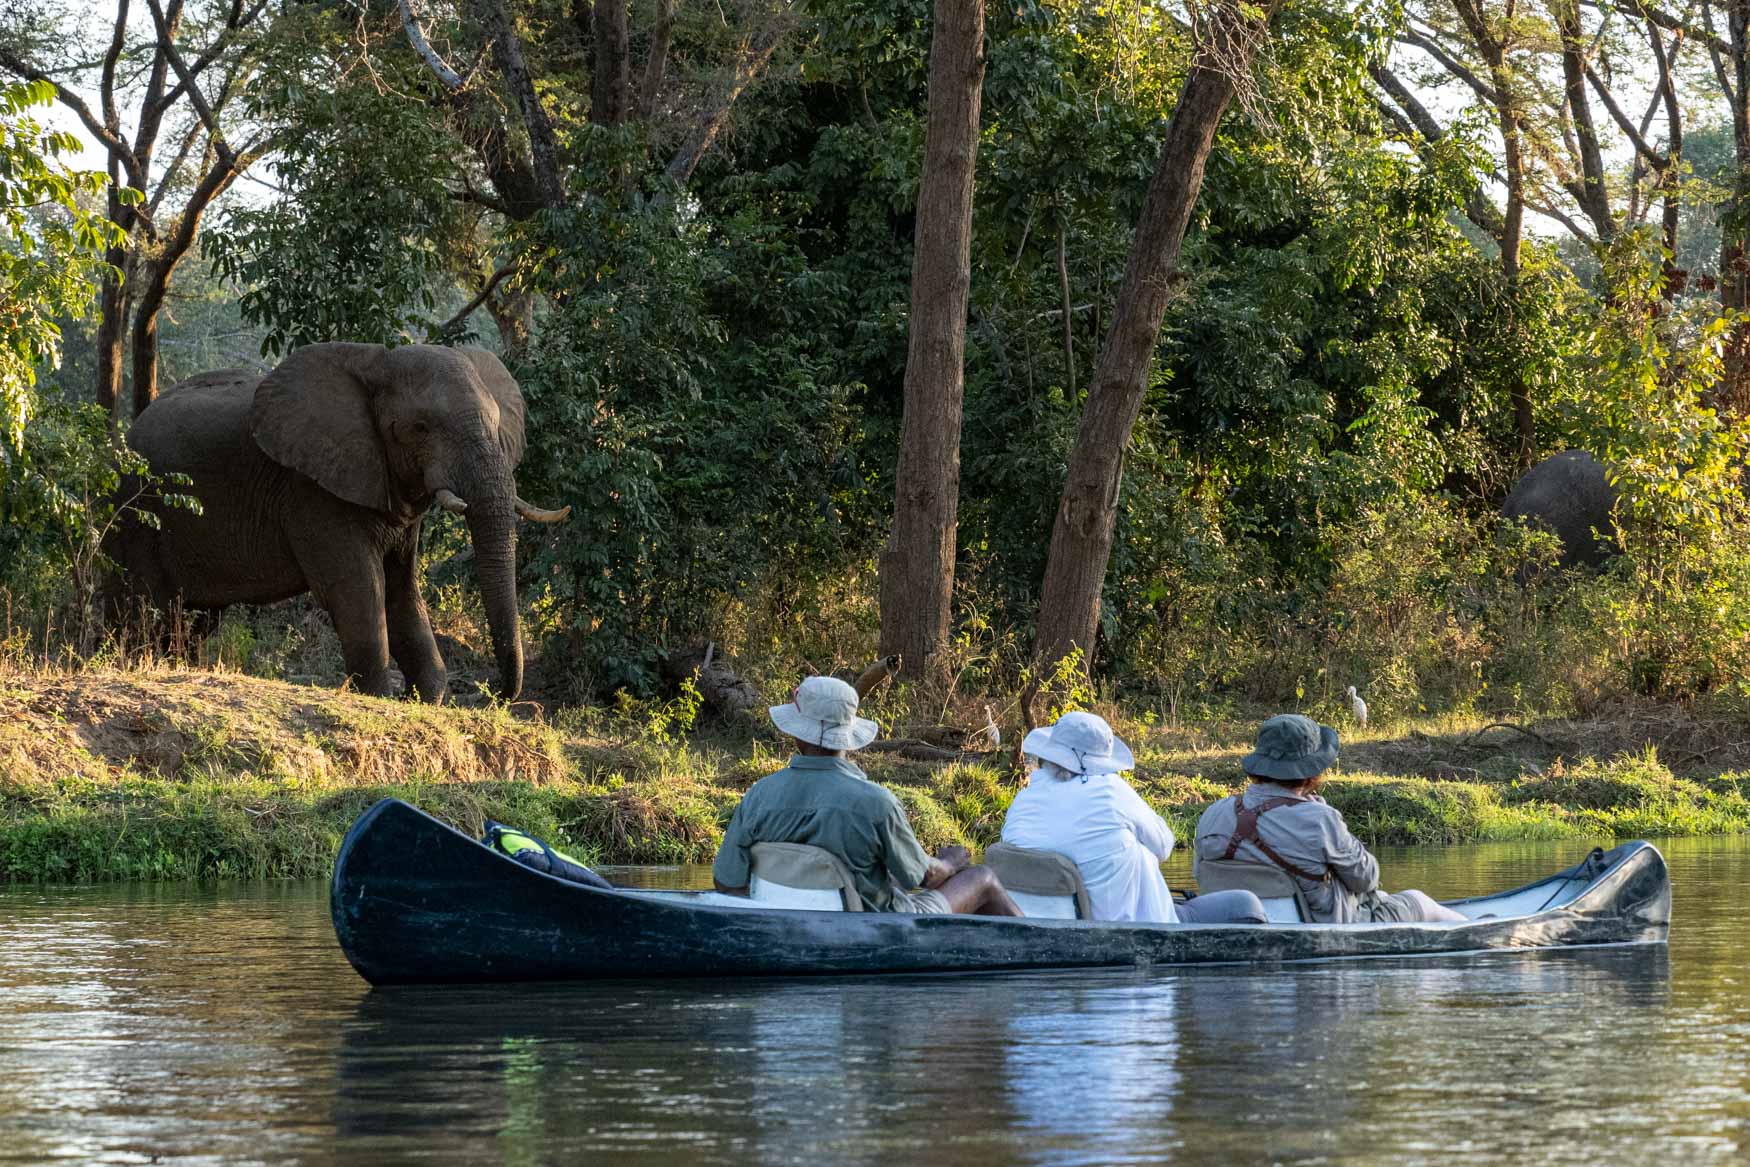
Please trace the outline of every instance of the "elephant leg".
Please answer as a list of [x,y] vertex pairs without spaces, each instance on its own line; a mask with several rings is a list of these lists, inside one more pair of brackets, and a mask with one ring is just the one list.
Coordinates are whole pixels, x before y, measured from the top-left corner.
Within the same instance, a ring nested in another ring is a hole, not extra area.
[[329,614],[340,641],[348,677],[359,691],[376,696],[396,696],[390,670],[390,655],[385,616],[385,582],[382,559],[373,554],[362,560],[351,555],[344,557],[325,557],[314,572],[306,569],[313,593]]
[[387,629],[390,651],[406,678],[410,692],[425,701],[443,702],[447,691],[447,671],[435,642],[420,587],[417,554],[419,528],[416,524],[408,530],[403,540],[389,550],[384,559]]

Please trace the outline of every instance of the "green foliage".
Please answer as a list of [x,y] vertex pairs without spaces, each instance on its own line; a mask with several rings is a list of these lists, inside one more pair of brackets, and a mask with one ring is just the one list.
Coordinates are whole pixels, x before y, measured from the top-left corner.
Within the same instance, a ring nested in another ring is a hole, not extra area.
[[857,387],[836,381],[822,330],[830,303],[811,302],[811,295],[843,293],[784,241],[769,242],[744,220],[689,221],[653,206],[636,215],[586,211],[548,217],[541,278],[569,289],[519,374],[529,406],[529,432],[543,436],[524,462],[523,476],[532,492],[574,504],[574,515],[535,558],[536,606],[546,626],[594,684],[649,689],[660,653],[701,634],[725,604],[767,572],[801,568],[842,547],[844,512],[857,507],[861,480],[849,407]]
[[0,572],[0,584],[43,609],[53,609],[52,595],[62,584],[39,577],[64,573],[71,590],[65,621],[84,653],[94,648],[102,626],[95,606],[106,561],[103,548],[106,537],[125,519],[156,528],[160,519],[143,504],[150,502],[199,512],[200,502],[180,489],[191,482],[185,474],[153,475],[143,459],[115,433],[105,412],[92,404],[75,404],[56,394],[43,400],[25,428],[27,455],[18,460],[17,471],[0,494],[0,551],[7,552],[8,569]]
[[[1606,301],[1578,279],[1557,248],[1529,241],[1513,287],[1459,211],[1488,178],[1493,128],[1479,112],[1454,117],[1440,142],[1412,152],[1387,137],[1368,72],[1402,16],[1394,6],[1310,3],[1280,12],[1255,96],[1223,119],[1128,457],[1095,658],[1102,675],[1173,710],[1239,698],[1323,705],[1358,683],[1381,712],[1585,703],[1624,688],[1683,694],[1735,685],[1750,601],[1735,558],[1739,436],[1704,405],[1724,319],[1700,301],[1661,299],[1659,257],[1637,231],[1602,258]],[[277,22],[251,112],[280,135],[281,201],[232,209],[208,251],[276,352],[311,339],[421,339],[496,268],[537,307],[528,347],[508,354],[530,405],[524,495],[574,507],[570,523],[527,538],[521,567],[531,633],[544,641],[555,686],[656,698],[666,651],[710,639],[762,674],[850,660],[873,647],[872,575],[895,489],[931,20],[928,0],[827,0],[737,101],[734,121],[680,191],[661,173],[664,155],[693,128],[695,90],[742,29],[682,9],[661,113],[612,130],[587,121],[588,89],[567,22],[512,5],[562,159],[564,207],[510,206],[492,168],[526,156],[515,99],[483,64],[461,95],[442,95],[391,12],[308,7]],[[1162,9],[1103,0],[1033,0],[989,10],[966,346],[956,683],[993,689],[1019,687],[1066,458],[1123,277],[1132,228],[1193,49],[1191,34]],[[1496,506],[1518,469],[1510,394],[1523,384],[1536,401],[1540,444],[1585,446],[1615,466],[1633,519],[1626,565],[1594,579],[1555,572],[1548,538],[1496,530]],[[432,39],[449,57],[477,31],[468,11],[430,14]]]
[[213,270],[243,289],[240,304],[244,319],[265,328],[262,355],[280,355],[301,344],[332,340],[396,343],[423,338],[455,272],[469,266],[468,222],[446,183],[453,142],[435,110],[408,103],[401,89],[421,84],[417,64],[392,57],[367,74],[345,74],[334,55],[344,30],[337,14],[318,12],[303,15],[301,30],[314,43],[295,53],[292,21],[275,34],[289,43],[250,91],[251,115],[279,129],[279,143],[271,164],[284,197],[258,205],[234,204],[203,242]]
[[58,161],[60,154],[77,153],[81,145],[72,134],[45,129],[26,112],[54,100],[54,88],[47,81],[0,84],[0,490],[9,489],[25,451],[25,427],[33,410],[38,367],[59,365],[61,334],[56,317],[82,315],[89,307],[102,271],[101,253],[121,237],[117,227],[83,207],[81,200],[105,189],[102,174],[72,171]]

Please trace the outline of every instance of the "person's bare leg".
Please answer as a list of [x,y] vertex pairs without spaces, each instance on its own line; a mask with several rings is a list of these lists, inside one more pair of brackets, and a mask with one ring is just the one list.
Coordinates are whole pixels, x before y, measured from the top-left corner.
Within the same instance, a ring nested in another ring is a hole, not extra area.
[[962,869],[936,888],[947,900],[953,913],[1021,917],[1023,913],[995,875],[987,867],[975,866]]

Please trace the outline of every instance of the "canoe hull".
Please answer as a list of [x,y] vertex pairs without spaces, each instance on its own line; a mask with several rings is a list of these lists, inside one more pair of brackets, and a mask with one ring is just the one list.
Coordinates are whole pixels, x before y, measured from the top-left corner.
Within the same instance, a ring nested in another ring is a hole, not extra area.
[[[372,984],[532,981],[610,977],[858,974],[1268,962],[1663,941],[1669,921],[1671,888],[1662,855],[1646,843],[1625,843],[1590,865],[1586,888],[1556,910],[1458,925],[1162,925],[750,909],[697,904],[567,883],[515,863],[398,800],[383,800],[360,817],[342,845],[331,889],[331,910],[338,940],[355,969]],[[1543,881],[1574,878],[1586,865]]]

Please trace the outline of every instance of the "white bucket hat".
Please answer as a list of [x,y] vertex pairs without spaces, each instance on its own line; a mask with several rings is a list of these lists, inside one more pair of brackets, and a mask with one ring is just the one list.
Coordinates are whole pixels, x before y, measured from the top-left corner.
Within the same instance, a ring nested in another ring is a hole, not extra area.
[[1052,762],[1075,774],[1099,774],[1116,773],[1132,769],[1135,763],[1131,750],[1114,735],[1108,723],[1099,716],[1084,711],[1064,714],[1053,726],[1035,729],[1025,737],[1021,749],[1023,754]]
[[845,682],[829,676],[813,676],[804,680],[796,689],[790,702],[769,708],[770,717],[777,727],[792,738],[829,749],[842,750],[860,749],[878,736],[879,728],[876,722],[856,716],[859,704],[856,690]]

